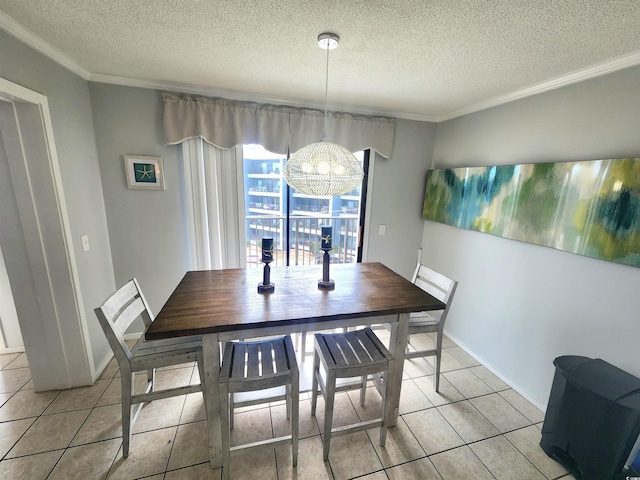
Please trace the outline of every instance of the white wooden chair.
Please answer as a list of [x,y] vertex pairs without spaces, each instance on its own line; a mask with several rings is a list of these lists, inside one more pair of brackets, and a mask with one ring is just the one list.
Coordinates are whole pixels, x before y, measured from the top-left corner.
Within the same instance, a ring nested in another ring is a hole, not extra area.
[[[174,338],[165,340],[146,341],[143,334],[134,346],[130,350],[124,340],[123,335],[132,322],[141,316],[146,329],[152,324],[152,314],[136,280],[132,279],[107,299],[102,305],[94,310],[120,367],[121,377],[123,450],[123,457],[128,457],[133,424],[144,402],[201,391],[201,384],[173,388],[159,391],[154,390],[155,368],[187,363],[197,361],[201,379],[204,379],[201,338],[197,337]],[[147,372],[147,384],[143,393],[136,394],[134,390],[134,376],[136,372]],[[133,405],[137,405],[133,413],[132,409]]]
[[[390,394],[390,382],[386,381],[394,363],[393,357],[369,327],[363,329],[344,333],[332,334],[315,334],[311,416],[315,416],[317,402],[318,386],[325,400],[325,410],[323,436],[323,460],[328,461],[331,436],[340,435],[366,430],[380,426],[380,446],[385,445],[388,422],[391,417],[390,405],[387,400]],[[375,384],[382,396],[382,410],[381,417],[347,426],[332,429],[334,398],[337,391],[360,388],[360,404],[364,406],[366,393],[367,377],[372,374]],[[360,383],[336,387],[337,378],[350,378],[361,377]],[[320,364],[324,368],[326,380],[320,371]]]
[[[287,336],[255,341],[237,341],[225,343],[223,359],[219,380],[220,411],[222,442],[222,472],[223,480],[230,479],[230,455],[240,451],[274,446],[291,443],[292,447],[292,461],[294,468],[297,464],[298,451],[299,389],[299,370],[291,337]],[[289,435],[243,445],[230,447],[230,431],[233,427],[234,408],[284,399],[286,400],[287,419],[291,419],[292,433]],[[234,393],[269,389],[285,386],[285,395],[279,395],[238,402],[234,401]]]
[[418,263],[412,279],[414,284],[444,303],[446,306],[444,310],[419,312],[410,314],[409,333],[408,345],[411,335],[422,333],[436,333],[435,348],[424,350],[408,350],[404,357],[408,359],[418,357],[435,356],[434,363],[434,390],[439,392],[439,383],[443,334],[444,324],[454,297],[458,282],[447,277]]

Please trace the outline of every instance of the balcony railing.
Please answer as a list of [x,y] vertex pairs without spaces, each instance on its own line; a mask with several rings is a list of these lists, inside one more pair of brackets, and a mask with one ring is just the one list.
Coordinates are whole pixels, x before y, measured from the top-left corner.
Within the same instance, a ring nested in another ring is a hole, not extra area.
[[[289,245],[289,259],[290,265],[305,265],[322,263],[323,252],[320,248],[321,242],[321,226],[330,224],[333,228],[333,248],[330,252],[332,263],[353,263],[357,261],[358,232],[358,215],[348,216],[328,216],[290,216]],[[261,266],[261,241],[263,237],[272,237],[274,241],[274,259],[273,266],[286,266],[286,217],[274,215],[252,215],[246,217],[246,230],[247,242],[246,249],[247,267]]]

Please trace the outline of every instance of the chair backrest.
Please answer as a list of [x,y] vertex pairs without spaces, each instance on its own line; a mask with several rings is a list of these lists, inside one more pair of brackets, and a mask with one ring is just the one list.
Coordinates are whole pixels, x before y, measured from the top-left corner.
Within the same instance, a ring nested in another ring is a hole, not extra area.
[[440,323],[444,322],[454,296],[458,282],[447,277],[418,263],[411,282],[444,303],[446,307],[439,319]]
[[152,324],[152,314],[135,278],[124,285],[107,299],[102,306],[94,309],[95,313],[120,366],[130,363],[132,357],[131,352],[124,341],[124,334],[128,328],[138,317],[142,317],[146,329]]

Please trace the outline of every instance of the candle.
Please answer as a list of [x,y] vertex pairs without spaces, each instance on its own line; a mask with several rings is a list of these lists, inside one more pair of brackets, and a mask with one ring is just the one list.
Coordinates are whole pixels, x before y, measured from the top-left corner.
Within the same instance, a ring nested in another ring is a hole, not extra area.
[[321,229],[321,247],[322,249],[326,249],[328,250],[332,248],[332,227],[330,226],[322,226]]
[[273,238],[263,238],[262,241],[262,260],[263,262],[272,261],[273,259]]

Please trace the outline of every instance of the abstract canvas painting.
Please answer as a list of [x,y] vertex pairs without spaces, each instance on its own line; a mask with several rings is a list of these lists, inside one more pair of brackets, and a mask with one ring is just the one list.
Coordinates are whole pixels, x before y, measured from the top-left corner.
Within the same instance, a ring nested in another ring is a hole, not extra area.
[[599,259],[640,267],[640,157],[569,162],[510,165],[430,170],[427,175],[423,215],[424,219],[513,239],[546,246]]

